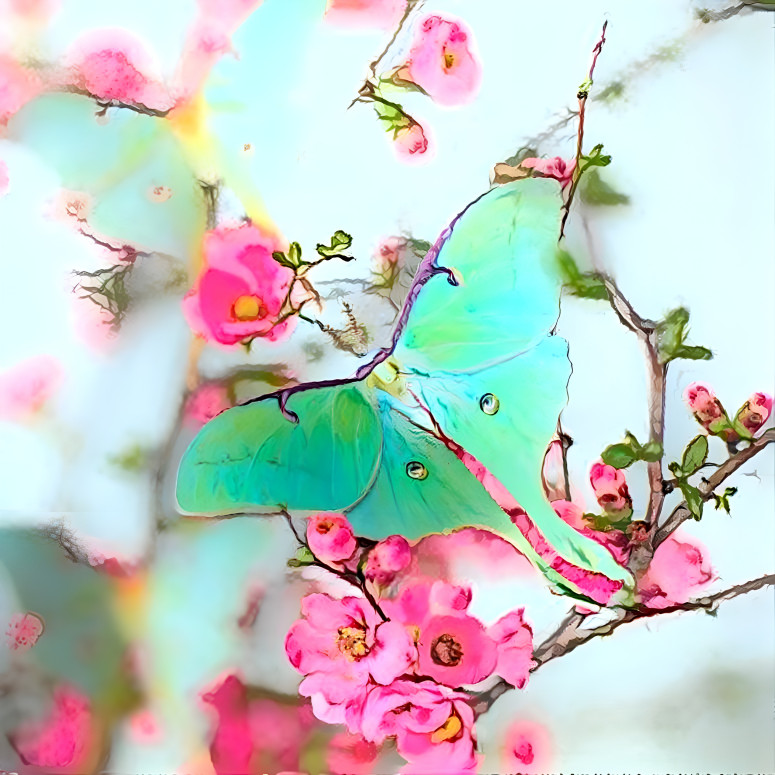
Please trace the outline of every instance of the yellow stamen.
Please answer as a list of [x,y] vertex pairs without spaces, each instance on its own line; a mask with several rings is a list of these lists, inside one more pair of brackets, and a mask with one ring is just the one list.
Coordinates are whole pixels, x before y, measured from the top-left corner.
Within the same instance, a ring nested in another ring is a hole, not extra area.
[[254,295],[243,295],[236,299],[232,307],[233,314],[236,319],[242,321],[251,321],[261,317],[264,310],[258,297]]
[[445,723],[431,734],[431,742],[435,744],[453,739],[459,735],[462,729],[462,723],[459,717],[454,713],[449,716]]

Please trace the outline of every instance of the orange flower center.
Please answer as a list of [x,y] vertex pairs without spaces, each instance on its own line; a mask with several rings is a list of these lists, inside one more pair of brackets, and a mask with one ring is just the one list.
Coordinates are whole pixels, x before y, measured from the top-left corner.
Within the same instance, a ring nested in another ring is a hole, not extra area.
[[351,661],[357,661],[368,654],[370,650],[366,642],[366,631],[362,627],[354,626],[342,627],[338,629],[338,633],[337,644],[340,651]]
[[445,723],[431,734],[431,742],[437,744],[441,742],[454,740],[462,733],[462,722],[458,715],[453,711]]
[[455,63],[456,59],[454,54],[449,52],[445,49],[443,54],[444,64],[445,69],[451,69]]
[[234,318],[240,321],[250,321],[266,316],[266,310],[257,296],[253,295],[242,295],[236,299],[232,306],[232,314]]

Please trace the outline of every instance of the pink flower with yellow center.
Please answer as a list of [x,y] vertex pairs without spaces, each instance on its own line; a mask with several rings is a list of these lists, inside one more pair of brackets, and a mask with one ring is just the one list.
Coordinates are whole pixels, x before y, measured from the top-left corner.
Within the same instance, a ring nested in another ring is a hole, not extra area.
[[307,542],[312,553],[323,562],[339,562],[349,559],[355,551],[357,545],[352,528],[346,516],[342,514],[325,512],[314,515],[309,518],[306,532]]
[[471,34],[462,23],[445,19],[437,15],[430,15],[419,24],[407,63],[398,71],[398,78],[416,84],[435,101],[442,105],[452,106],[467,103],[476,95],[481,79],[481,67],[471,50]]
[[204,239],[205,265],[194,287],[183,300],[183,311],[192,329],[210,342],[229,346],[248,341],[255,337],[262,337],[273,341],[289,334],[295,322],[295,317],[291,316],[282,321],[278,321],[294,277],[293,271],[273,260],[272,252],[282,248],[274,240],[261,233],[258,228],[249,223],[233,226],[221,226],[207,233]]
[[301,694],[312,699],[313,710],[318,718],[329,723],[348,723],[353,731],[354,718],[368,688],[375,684],[388,684],[411,667],[416,657],[416,650],[409,634],[400,622],[384,621],[364,598],[348,597],[337,600],[323,594],[311,594],[302,599],[302,618],[294,623],[288,633],[285,644],[286,655],[294,668],[306,676],[298,688]]

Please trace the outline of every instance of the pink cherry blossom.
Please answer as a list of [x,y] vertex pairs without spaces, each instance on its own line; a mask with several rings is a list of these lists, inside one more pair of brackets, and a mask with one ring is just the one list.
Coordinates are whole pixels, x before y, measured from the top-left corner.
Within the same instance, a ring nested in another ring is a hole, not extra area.
[[201,426],[208,422],[216,416],[230,407],[232,403],[229,399],[228,390],[224,385],[216,383],[207,383],[200,386],[191,394],[186,402],[184,413],[185,419],[194,426]]
[[400,20],[406,6],[406,0],[329,0],[325,14],[325,18],[328,22],[345,27],[366,27],[390,30],[394,28]]
[[369,580],[380,586],[386,586],[393,582],[397,574],[409,565],[411,558],[410,545],[402,535],[392,535],[381,541],[369,551],[364,568],[364,576]]
[[397,751],[411,764],[401,772],[410,773],[475,773],[477,761],[475,753],[474,720],[473,711],[466,701],[469,696],[430,681],[418,682],[399,680],[387,686],[374,687],[368,694],[361,710],[360,729],[366,739],[379,743],[390,737],[396,737]]
[[772,396],[761,392],[757,392],[752,394],[740,410],[737,415],[736,419],[752,434],[759,430],[769,418],[772,410],[773,402]]
[[294,276],[293,270],[281,265],[273,259],[272,252],[282,248],[275,240],[265,235],[249,222],[238,225],[218,227],[205,235],[204,244],[205,265],[194,288],[183,299],[183,311],[192,329],[210,342],[229,346],[248,341],[256,336],[275,341],[289,334],[295,322],[295,316],[291,316],[282,322],[277,322]]
[[95,739],[90,703],[86,696],[73,687],[61,684],[53,692],[53,707],[46,719],[41,721],[27,722],[8,736],[24,764],[40,767],[73,767],[76,772],[84,772],[87,768],[75,769],[80,765],[85,763],[93,750]]
[[723,407],[710,386],[699,382],[693,382],[684,390],[684,399],[699,424],[711,433],[720,434],[728,441],[733,441],[737,439],[737,435],[729,427],[729,420]]
[[406,64],[398,71],[398,79],[415,83],[435,101],[442,105],[453,106],[468,102],[476,95],[481,79],[481,67],[471,50],[472,36],[464,24],[434,15],[425,18],[419,25]]
[[423,161],[429,146],[428,139],[425,131],[421,124],[412,121],[408,126],[398,129],[395,134],[393,140],[393,147],[400,160],[407,162],[412,162]]
[[17,364],[0,375],[0,420],[23,420],[37,412],[50,400],[63,380],[63,370],[58,360],[49,355],[40,355],[28,359]]
[[383,622],[369,603],[363,598],[349,597],[337,600],[323,594],[311,594],[302,599],[302,619],[294,623],[287,635],[285,645],[286,654],[293,667],[306,676],[299,688],[301,695],[311,697],[315,716],[328,723],[348,723],[353,731],[353,716],[370,683],[387,684],[409,669],[416,657],[416,649],[409,634],[401,623],[392,621]]
[[132,741],[137,744],[144,745],[154,745],[160,743],[163,739],[162,731],[157,716],[150,710],[146,708],[135,712],[129,717],[129,731]]
[[233,773],[251,772],[250,761],[253,754],[253,743],[247,715],[247,693],[245,685],[238,676],[231,674],[223,678],[214,689],[202,694],[202,701],[213,707],[217,716],[214,735],[210,747],[210,753],[213,766],[217,775],[229,775]]
[[250,702],[248,710],[248,719],[254,746],[254,772],[298,771],[300,755],[306,742],[314,728],[315,720],[309,705],[289,705],[269,699],[258,699]]
[[619,514],[626,511],[632,512],[632,502],[627,485],[624,471],[599,462],[593,465],[590,472],[590,481],[599,505],[609,514]]
[[44,624],[42,618],[36,614],[31,612],[13,614],[11,618],[6,633],[6,642],[9,650],[24,652],[32,648],[44,631]]
[[519,720],[512,723],[508,728],[504,736],[503,749],[503,761],[506,772],[518,772],[524,775],[534,775],[551,771],[551,758],[552,747],[550,734],[544,726],[534,721]]
[[685,603],[698,591],[715,578],[715,573],[707,559],[707,551],[701,543],[692,538],[674,533],[658,546],[651,562],[638,584],[641,599],[648,607],[661,609],[672,605]]
[[344,514],[323,512],[309,517],[306,533],[308,545],[315,557],[325,562],[339,562],[349,559],[353,554],[357,546],[352,527]]
[[537,158],[527,158],[522,160],[519,166],[525,168],[534,170],[543,176],[553,178],[559,181],[564,189],[571,183],[576,164],[576,159],[566,160],[560,157],[554,157],[549,159]]
[[418,582],[405,587],[394,600],[384,600],[384,608],[389,617],[399,621],[411,628],[420,628],[433,617],[452,615],[465,615],[472,596],[471,589],[442,581]]
[[379,751],[378,747],[372,742],[364,740],[362,736],[345,732],[335,735],[329,742],[326,759],[329,771],[335,775],[370,775],[375,771],[374,767]]
[[434,616],[420,627],[417,645],[419,656],[418,672],[448,686],[454,687],[466,684],[475,684],[491,675],[498,660],[498,656],[495,642],[490,638],[480,620],[465,614]]
[[531,627],[523,619],[524,609],[520,608],[506,614],[488,628],[487,633],[497,646],[497,661],[495,672],[517,688],[523,688],[527,682],[530,672],[537,664],[533,659],[533,635]]
[[0,54],[0,125],[6,123],[10,117],[14,115],[29,101],[38,95],[43,90],[43,82],[36,72],[30,69],[23,67],[7,56]]

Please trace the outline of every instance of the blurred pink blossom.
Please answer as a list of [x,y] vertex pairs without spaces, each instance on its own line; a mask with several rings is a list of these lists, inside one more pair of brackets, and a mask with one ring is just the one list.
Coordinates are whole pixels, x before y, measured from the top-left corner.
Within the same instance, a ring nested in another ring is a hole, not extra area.
[[42,90],[44,85],[42,80],[35,71],[21,66],[9,57],[0,53],[0,125],[6,123],[10,117],[14,115],[29,101],[38,95]]
[[258,766],[258,772],[290,771],[298,769],[300,756],[315,722],[309,705],[288,705],[269,699],[257,699],[250,702],[248,710],[248,717],[254,748],[254,764]]
[[590,481],[599,505],[609,514],[619,514],[626,511],[632,512],[632,501],[629,493],[624,471],[598,461],[593,465],[590,472]]
[[373,255],[372,264],[374,271],[380,274],[385,274],[390,273],[403,266],[404,260],[404,255],[407,248],[407,242],[406,238],[395,236],[391,236],[382,240]]
[[770,416],[773,404],[773,397],[760,391],[752,394],[737,414],[736,419],[752,434],[759,430],[766,422]]
[[154,66],[145,44],[122,29],[101,29],[88,34],[77,40],[69,54],[73,75],[68,77],[74,86],[85,91],[101,100],[143,105],[158,110],[165,110],[172,107],[172,100],[158,78],[153,75]]
[[497,646],[497,661],[495,672],[517,688],[523,688],[527,682],[531,669],[537,665],[533,658],[533,635],[531,627],[523,620],[524,608],[520,608],[506,614],[488,628],[487,633]]
[[445,19],[437,15],[432,15],[425,18],[418,26],[408,60],[398,72],[398,79],[415,83],[435,101],[442,105],[453,106],[468,102],[476,95],[481,79],[481,67],[471,50],[471,34],[462,23]]
[[344,732],[336,735],[330,741],[328,746],[326,760],[329,771],[335,775],[370,775],[375,771],[374,766],[380,750],[375,743],[364,740],[361,735]]
[[403,536],[393,535],[379,542],[369,551],[364,568],[364,577],[380,586],[386,586],[392,583],[398,573],[408,566],[411,560],[411,552],[409,544]]
[[519,720],[512,723],[508,728],[504,736],[503,747],[503,761],[506,772],[517,772],[523,775],[534,775],[551,771],[551,737],[547,729],[542,725],[536,722],[524,720]]
[[320,560],[326,563],[343,561],[349,559],[353,554],[357,546],[351,525],[344,514],[325,512],[309,516],[306,534],[307,542],[312,553]]
[[229,674],[219,682],[215,688],[202,694],[202,701],[213,707],[217,716],[214,733],[210,747],[210,753],[213,766],[217,775],[230,775],[234,773],[247,773],[251,771],[250,765],[253,752],[253,743],[247,715],[247,690],[240,678],[233,674]]
[[53,692],[53,707],[45,720],[25,723],[9,735],[11,741],[23,763],[39,767],[72,768],[77,772],[85,772],[86,768],[78,769],[79,765],[83,765],[91,754],[95,741],[94,727],[88,698],[75,688],[67,685],[60,685]]
[[6,642],[9,649],[15,651],[25,652],[32,648],[44,631],[44,625],[43,621],[37,614],[30,612],[14,614],[11,618],[6,633]]
[[329,0],[325,15],[325,19],[331,23],[346,27],[366,27],[390,30],[395,27],[400,20],[406,6],[406,0]]
[[525,168],[532,169],[546,177],[550,177],[559,181],[564,188],[571,183],[576,164],[576,159],[566,160],[560,157],[554,157],[549,159],[537,158],[528,158],[521,161],[519,166]]
[[227,388],[223,385],[218,383],[206,383],[198,387],[189,397],[186,403],[184,414],[186,420],[194,426],[202,426],[223,411],[231,407]]
[[315,716],[328,723],[347,723],[353,732],[353,716],[369,685],[374,683],[387,684],[406,671],[416,659],[416,649],[409,634],[400,623],[392,621],[383,622],[371,605],[363,598],[349,597],[337,600],[323,594],[311,594],[302,599],[302,618],[293,624],[286,637],[285,651],[293,667],[306,676],[298,688],[301,695],[311,697]]
[[153,745],[162,741],[163,735],[156,715],[150,710],[146,708],[135,712],[129,717],[129,730],[132,741],[137,744],[146,745]]
[[393,146],[397,155],[402,161],[411,162],[422,161],[428,149],[429,143],[424,129],[420,123],[412,122],[407,126],[397,130],[393,139]]
[[290,333],[295,322],[295,316],[291,316],[282,322],[277,322],[294,275],[293,271],[273,260],[272,252],[281,248],[274,239],[265,235],[249,222],[238,225],[218,227],[205,235],[204,244],[205,265],[194,288],[183,299],[183,311],[192,329],[210,342],[229,346],[248,341],[254,337],[262,337],[274,341]]
[[7,166],[4,161],[0,160],[0,196],[4,195],[8,192],[10,185],[10,180]]
[[429,681],[415,681],[398,680],[387,686],[374,687],[369,693],[362,707],[360,729],[366,739],[378,743],[395,736],[398,753],[410,762],[408,767],[401,770],[405,773],[475,773],[477,762],[475,754],[474,719],[473,711],[467,702],[468,695]]
[[48,355],[38,355],[21,362],[0,374],[0,419],[11,420],[22,420],[39,411],[59,387],[63,379],[63,370],[58,360]]
[[659,609],[687,602],[692,596],[715,578],[715,573],[707,558],[707,551],[701,543],[692,538],[674,533],[658,546],[652,560],[645,573],[637,583],[641,599],[646,606]]

